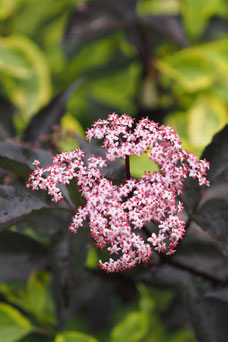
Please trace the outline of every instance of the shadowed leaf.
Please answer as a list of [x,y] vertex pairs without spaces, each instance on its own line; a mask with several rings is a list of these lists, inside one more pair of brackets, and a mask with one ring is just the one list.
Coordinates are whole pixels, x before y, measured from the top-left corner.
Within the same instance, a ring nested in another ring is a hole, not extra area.
[[45,167],[52,163],[52,155],[46,151],[41,150],[37,150],[31,149],[19,144],[13,143],[0,142],[0,167],[10,171],[14,172],[18,175],[23,178],[27,178],[31,172],[33,168],[32,163],[36,160],[40,160],[42,167]]
[[[107,166],[105,166],[101,169],[104,176],[111,179],[116,180],[124,180],[125,178],[125,166],[119,159],[114,162],[110,162],[110,161],[107,162]],[[99,146],[92,143],[87,142],[77,135],[76,138],[78,140],[80,148],[84,151],[86,152],[84,158],[86,162],[93,153],[96,157],[101,156],[105,159],[105,149]]]
[[199,208],[194,216],[194,217],[205,230],[217,241],[223,252],[228,257],[228,234],[227,230],[228,214],[228,201],[222,198],[218,198],[214,197],[213,199],[210,199]]
[[15,131],[13,123],[13,117],[15,110],[16,109],[14,105],[9,102],[11,101],[9,101],[1,95],[0,96],[0,115],[1,119],[0,128],[0,138],[1,140],[6,139],[6,138],[15,136]]
[[74,83],[68,88],[64,91],[52,99],[52,101],[38,112],[37,114],[33,116],[29,124],[24,133],[23,140],[31,143],[35,145],[39,139],[40,136],[50,133],[53,125],[58,123],[65,112],[65,108],[66,102],[71,95],[83,82],[83,80],[79,80]]
[[8,185],[0,185],[0,228],[7,227],[21,220],[25,216],[29,214],[34,210],[39,210],[39,209],[47,207],[47,203],[33,194],[32,195],[31,191],[20,185],[20,186],[15,187]]
[[18,281],[25,280],[34,269],[44,269],[47,264],[47,257],[46,259],[47,252],[46,248],[41,243],[34,239],[24,234],[19,233],[10,231],[2,231],[0,234],[0,261],[1,265],[0,282]]

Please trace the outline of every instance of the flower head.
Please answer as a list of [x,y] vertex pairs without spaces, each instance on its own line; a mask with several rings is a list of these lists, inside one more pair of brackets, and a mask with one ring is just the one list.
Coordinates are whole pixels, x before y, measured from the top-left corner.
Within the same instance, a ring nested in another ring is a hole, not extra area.
[[[167,255],[173,254],[179,241],[185,233],[184,220],[178,215],[183,209],[183,204],[177,200],[177,196],[182,193],[184,181],[187,176],[197,178],[200,185],[209,185],[206,176],[206,171],[210,164],[205,160],[198,161],[197,156],[183,149],[177,133],[172,127],[157,124],[147,118],[140,120],[133,130],[134,119],[126,115],[119,116],[114,113],[105,120],[99,120],[93,124],[91,128],[87,130],[86,136],[90,142],[92,138],[103,139],[103,147],[106,151],[106,158],[91,156],[85,166],[83,160],[84,152],[79,148],[71,152],[62,153],[53,158],[53,164],[44,169],[39,167],[39,162],[33,162],[36,168],[30,177],[28,186],[34,190],[46,189],[56,203],[63,198],[58,186],[61,182],[66,186],[74,177],[81,188],[81,194],[86,200],[86,204],[83,208],[79,207],[69,228],[71,232],[76,233],[77,229],[83,225],[83,221],[88,219],[91,233],[97,247],[102,248],[106,247],[110,254],[115,256],[115,260],[111,258],[106,262],[99,261],[100,266],[106,271],[111,272],[134,267],[137,263],[148,262],[154,249]],[[127,178],[125,183],[118,186],[114,184],[102,174],[101,168],[106,166],[106,161],[114,161],[119,158],[126,159],[131,155],[139,156],[148,151],[152,151],[148,155],[149,159],[159,165],[161,171],[152,173],[146,171],[140,179]],[[144,238],[142,232],[146,223],[153,222],[158,229],[146,239]]]

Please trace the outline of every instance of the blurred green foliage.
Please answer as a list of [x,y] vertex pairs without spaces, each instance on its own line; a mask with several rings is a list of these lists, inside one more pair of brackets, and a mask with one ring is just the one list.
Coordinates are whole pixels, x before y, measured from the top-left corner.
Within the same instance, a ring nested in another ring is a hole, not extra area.
[[[47,152],[29,149],[31,147],[47,149],[52,152],[71,150],[80,144],[75,135],[85,138],[84,130],[94,121],[114,111],[120,114],[125,112],[139,119],[144,116],[158,122],[172,125],[177,131],[186,149],[201,154],[216,132],[220,131],[228,121],[228,2],[224,0],[89,0],[0,0],[0,140],[13,139],[23,143],[20,147],[0,141],[1,190],[2,210],[1,229],[16,224],[8,231],[0,232],[2,242],[0,256],[2,266],[0,292],[0,341],[9,342],[19,341],[26,342],[93,342],[98,341],[123,342],[196,342],[188,320],[182,313],[185,305],[181,303],[178,292],[170,284],[175,276],[175,268],[168,272],[164,287],[146,285],[138,279],[137,271],[128,278],[128,272],[122,277],[109,277],[104,280],[96,268],[100,255],[84,232],[78,233],[77,240],[62,232],[70,217],[65,209],[56,210],[47,203],[45,198],[33,197],[19,183],[30,173],[32,159],[38,159],[47,164],[52,156]],[[191,317],[196,315],[193,309],[199,303],[203,305],[192,324],[199,342],[223,342],[227,339],[216,337],[210,332],[211,324],[205,325],[202,321],[208,313],[206,299],[197,294],[198,288],[187,277],[189,285],[186,292],[190,302],[188,309]],[[205,154],[215,161],[216,176],[212,175],[212,182],[224,176],[223,169],[217,159],[224,161],[226,138],[222,132],[212,146],[207,148]],[[215,273],[223,282],[227,274],[224,270],[227,265],[215,246],[210,247],[213,268],[207,266],[208,257],[198,257],[196,264],[203,265],[212,277]],[[222,231],[215,235],[207,206],[200,213],[213,237],[226,249],[225,226],[218,216],[212,218]],[[154,171],[157,167],[145,157],[131,157],[131,174],[137,178],[146,170]],[[73,185],[74,197],[65,192],[65,199],[71,206],[81,204],[78,193]],[[193,202],[198,190],[189,184],[194,194],[189,196]],[[178,285],[186,288],[184,272]],[[184,260],[196,260],[188,250]],[[202,286],[209,291],[211,286],[207,283]],[[217,190],[210,197],[219,197]],[[216,292],[213,296],[221,299],[221,295]],[[159,279],[165,280],[163,270]],[[200,255],[201,246],[195,249]],[[217,167],[222,173],[217,176]]]

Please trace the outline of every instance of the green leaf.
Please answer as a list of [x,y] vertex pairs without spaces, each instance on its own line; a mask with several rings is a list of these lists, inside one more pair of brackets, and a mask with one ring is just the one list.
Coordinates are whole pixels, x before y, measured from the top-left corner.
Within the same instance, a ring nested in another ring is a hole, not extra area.
[[146,335],[148,328],[148,319],[147,315],[143,312],[132,312],[126,316],[123,321],[122,321],[114,327],[114,328],[111,333],[111,342],[126,342],[124,341],[133,342],[142,341],[142,338]]
[[123,112],[131,112],[135,110],[135,105],[133,99],[137,91],[137,86],[140,78],[141,66],[138,62],[133,62],[135,63],[131,63],[129,67],[125,67],[124,69],[116,70],[115,74],[106,73],[106,75],[102,78],[98,78],[91,84],[91,88],[90,90],[91,94],[95,99],[115,108],[117,108]]
[[194,92],[210,87],[213,83],[215,76],[213,71],[209,62],[201,52],[200,48],[189,48],[176,53],[174,55],[166,57],[157,61],[157,66],[160,71],[167,76],[175,80],[182,87],[189,92]]
[[46,273],[36,273],[32,273],[27,284],[27,292],[25,298],[25,307],[28,311],[32,313],[37,317],[39,321],[43,322],[45,324],[49,323],[54,324],[55,322],[54,307],[53,300],[50,294],[50,276]]
[[227,74],[228,70],[228,39],[226,38],[222,38],[224,39],[219,39],[211,43],[209,43],[202,45],[201,50],[202,56],[203,54],[211,64],[213,69],[214,69],[217,74],[221,79],[221,80],[225,80],[227,79],[225,75]]
[[75,133],[79,135],[81,138],[85,138],[85,133],[83,128],[80,123],[73,115],[68,112],[62,117],[61,122],[61,127],[62,129],[61,133],[61,137],[56,146],[61,151],[71,151],[78,147],[78,143],[75,137]]
[[148,153],[150,153],[150,151],[148,151],[145,155],[145,153],[140,156],[130,156],[130,171],[132,176],[138,178],[144,175],[145,171],[149,171],[152,173],[155,171],[159,171],[159,166],[148,158]]
[[3,84],[12,101],[21,109],[25,115],[24,119],[28,118],[32,113],[49,100],[51,87],[50,82],[49,70],[44,57],[42,53],[34,42],[25,37],[16,35],[4,38],[0,38],[0,72],[2,72],[2,78]]
[[201,147],[203,147],[210,143],[213,136],[217,131],[221,130],[228,121],[228,113],[226,107],[223,102],[216,97],[208,96],[199,96],[195,102],[190,109],[188,113],[189,126],[188,127],[190,142],[194,145]]
[[34,330],[34,329],[29,320],[22,315],[19,311],[12,307],[6,304],[0,304],[0,340],[6,342],[15,342],[19,340]]
[[162,0],[164,1],[156,0],[139,0],[137,6],[137,10],[140,15],[155,14],[171,14],[176,15],[179,13],[180,9],[179,1],[177,0]]
[[214,15],[222,13],[225,8],[225,1],[223,0],[180,0],[180,6],[184,21],[186,29],[189,35],[194,39],[198,38],[204,30],[206,26],[209,19]]
[[22,185],[18,185],[15,187],[8,185],[0,185],[0,228],[7,227],[21,220],[25,216],[29,214],[34,210],[38,210],[47,207],[48,205],[47,203],[32,193]]
[[97,342],[99,341],[95,338],[89,335],[79,332],[69,331],[67,331],[56,335],[54,342]]

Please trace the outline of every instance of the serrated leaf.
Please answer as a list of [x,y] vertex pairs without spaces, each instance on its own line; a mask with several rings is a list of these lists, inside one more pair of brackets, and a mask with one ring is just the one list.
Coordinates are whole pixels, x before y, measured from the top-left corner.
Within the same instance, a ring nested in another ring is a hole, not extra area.
[[64,332],[57,334],[55,339],[54,342],[97,342],[99,341],[95,338],[91,336],[80,332],[71,331],[67,331],[65,332]]
[[39,210],[48,206],[47,202],[46,202],[33,194],[27,189],[22,185],[18,185],[15,187],[8,185],[0,185],[0,228],[7,227],[21,220],[25,216],[29,215],[33,210]]
[[15,342],[19,340],[34,330],[33,326],[32,325],[29,320],[22,315],[19,311],[12,307],[6,304],[0,304],[0,340],[6,342]]

